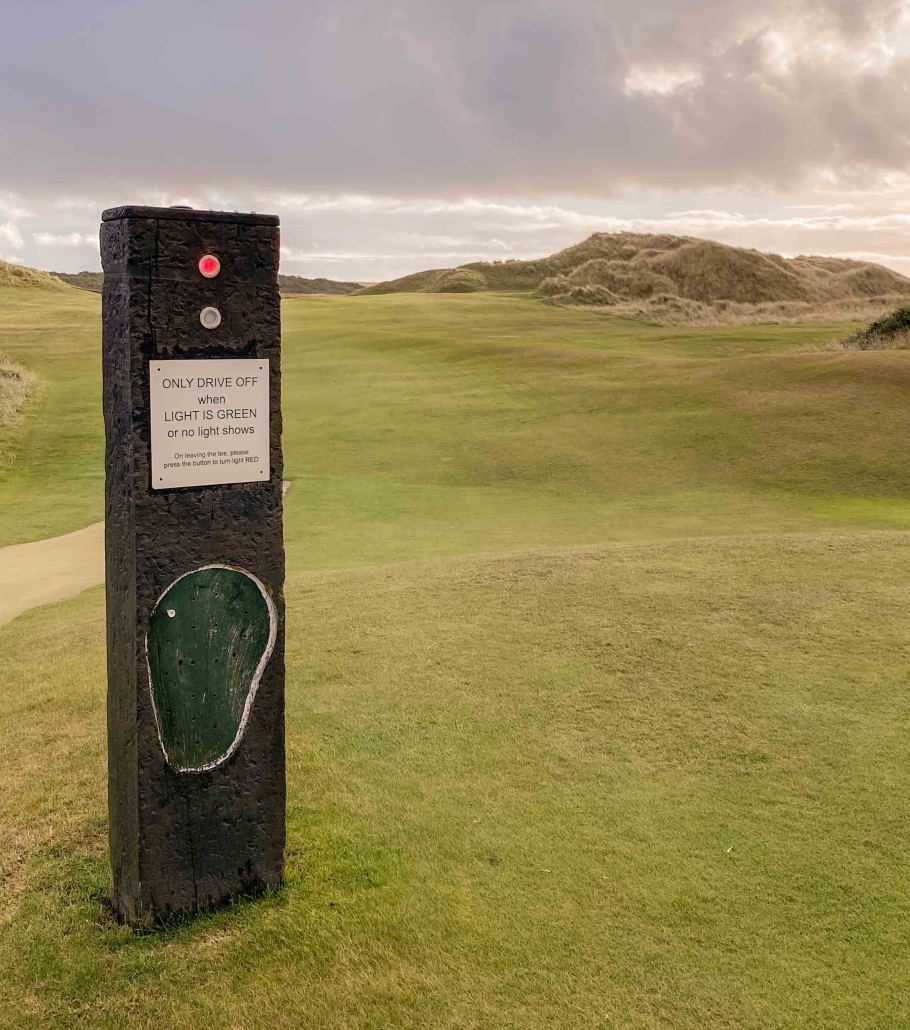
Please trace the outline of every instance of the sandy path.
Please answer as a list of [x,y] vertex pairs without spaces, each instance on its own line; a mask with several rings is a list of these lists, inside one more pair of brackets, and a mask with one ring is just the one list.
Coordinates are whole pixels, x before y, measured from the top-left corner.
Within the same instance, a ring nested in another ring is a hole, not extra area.
[[44,540],[0,548],[0,626],[30,608],[71,597],[92,586],[102,583],[104,579],[104,522],[99,522],[76,532]]

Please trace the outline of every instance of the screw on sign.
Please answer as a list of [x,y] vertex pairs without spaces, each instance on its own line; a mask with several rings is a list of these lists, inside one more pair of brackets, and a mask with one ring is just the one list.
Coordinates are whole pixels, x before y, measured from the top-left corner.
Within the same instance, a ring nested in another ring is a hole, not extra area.
[[[104,406],[108,442],[106,472],[110,843],[114,910],[125,921],[140,925],[263,890],[282,881],[285,837],[284,626],[280,411],[280,313],[278,289],[278,220],[275,216],[125,206],[102,215]],[[210,280],[218,277],[216,308]]]

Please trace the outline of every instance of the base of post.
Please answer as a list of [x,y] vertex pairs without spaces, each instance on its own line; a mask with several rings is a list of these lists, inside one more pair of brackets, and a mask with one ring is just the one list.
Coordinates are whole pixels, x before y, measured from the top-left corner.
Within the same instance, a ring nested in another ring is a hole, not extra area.
[[120,897],[112,892],[110,900],[112,914],[117,923],[135,930],[153,930],[215,912],[245,902],[254,902],[282,890],[286,884],[283,879],[275,884],[262,881],[252,882],[236,891],[225,893],[220,897],[195,904],[188,907],[156,908],[135,905],[132,898]]

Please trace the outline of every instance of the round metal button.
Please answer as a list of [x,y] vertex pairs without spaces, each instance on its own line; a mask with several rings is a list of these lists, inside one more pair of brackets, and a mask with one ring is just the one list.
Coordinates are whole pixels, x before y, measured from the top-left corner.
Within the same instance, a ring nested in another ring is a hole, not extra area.
[[200,320],[202,325],[208,329],[213,329],[218,327],[221,323],[222,317],[217,308],[211,307],[205,307],[200,313]]
[[206,254],[198,261],[198,268],[201,274],[207,278],[213,278],[217,276],[221,269],[221,264],[219,259],[215,256],[211,254]]

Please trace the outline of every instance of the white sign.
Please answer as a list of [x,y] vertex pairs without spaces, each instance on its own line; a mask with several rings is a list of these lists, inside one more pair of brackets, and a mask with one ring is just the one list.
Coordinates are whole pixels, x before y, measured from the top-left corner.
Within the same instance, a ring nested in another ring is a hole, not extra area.
[[200,359],[150,361],[152,487],[156,489],[262,481],[270,478],[269,363],[267,359]]

